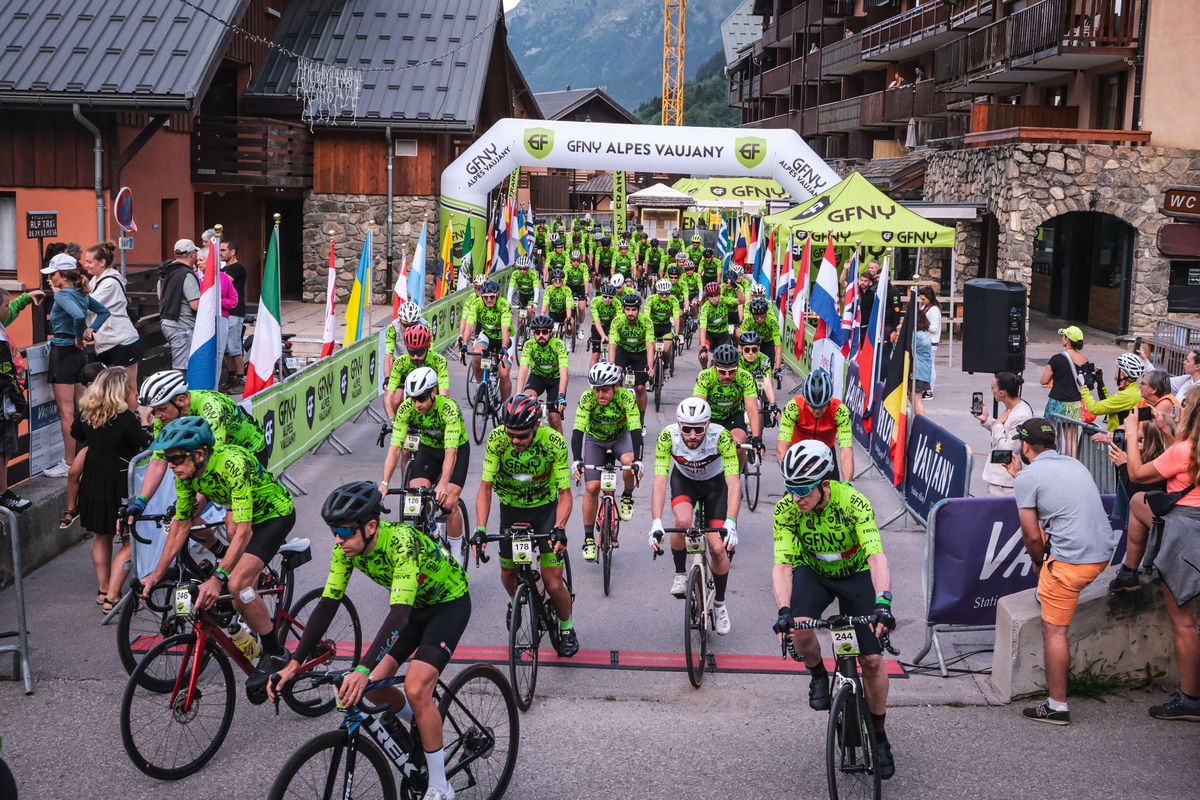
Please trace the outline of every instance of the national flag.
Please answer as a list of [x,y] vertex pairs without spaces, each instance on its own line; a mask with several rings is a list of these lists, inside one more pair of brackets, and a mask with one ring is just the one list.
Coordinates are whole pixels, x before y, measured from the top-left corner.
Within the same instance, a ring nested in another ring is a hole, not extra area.
[[496,269],[504,266],[511,262],[508,257],[508,207],[506,202],[498,203],[495,228],[494,261],[491,268]]
[[408,299],[407,287],[408,273],[408,265],[406,252],[402,252],[402,259],[400,268],[398,272],[393,294],[393,299],[392,320],[397,320],[400,306]]
[[804,341],[805,313],[807,306],[809,265],[811,256],[811,237],[806,236],[802,256],[791,307],[791,313],[793,321],[797,329],[797,337],[794,354],[798,360],[803,358]]
[[863,401],[864,427],[868,433],[872,428],[871,410],[878,368],[878,355],[882,350],[882,337],[885,301],[887,296],[888,264],[884,258],[876,292],[872,306],[868,311],[868,318],[866,326],[866,335],[862,337],[861,346],[856,356],[864,397]]
[[327,276],[326,313],[323,332],[321,358],[328,356],[334,352],[336,319],[335,314],[336,292],[336,272],[333,240],[331,239],[329,246]]
[[764,289],[769,297],[771,293],[772,274],[774,267],[774,238],[773,233],[769,236],[763,236],[764,240],[758,250],[758,254],[755,265],[754,278]]
[[453,257],[453,229],[452,222],[448,219],[439,256],[439,270],[435,285],[435,300],[439,299],[444,295],[447,284],[452,283],[454,270]]
[[793,235],[789,233],[786,250],[782,257],[779,273],[779,277],[775,287],[775,293],[771,299],[778,305],[781,320],[786,317],[788,310],[788,305],[789,296],[796,284],[793,268],[794,260],[792,255],[793,241]]
[[722,264],[723,268],[728,266],[730,255],[730,245],[729,230],[725,216],[721,214],[716,245],[716,255],[718,259]]
[[[891,421],[890,432],[888,437],[890,458],[893,470],[892,481],[894,487],[900,487],[905,478],[905,464],[908,388],[912,367],[912,346],[915,327],[915,315],[917,306],[915,290],[911,297],[890,358],[888,372],[883,385],[881,408]],[[881,291],[877,296],[886,298],[886,291]]]
[[732,254],[732,261],[740,266],[744,265],[748,251],[748,245],[744,225],[739,222],[738,228],[739,228],[737,237]]
[[843,355],[847,358],[853,358],[857,351],[859,335],[858,329],[860,325],[859,311],[859,298],[857,278],[857,268],[858,262],[857,251],[851,257],[845,268],[846,279],[846,288],[843,296],[842,329],[843,340],[842,347]]
[[483,271],[485,275],[490,274],[494,268],[494,259],[496,255],[495,220],[495,214],[489,216],[485,245],[485,259]]
[[366,308],[370,301],[371,253],[373,236],[371,231],[367,231],[346,310],[346,329],[342,346],[348,346],[361,339],[366,334]]
[[423,222],[419,235],[413,259],[408,269],[407,290],[408,299],[423,309],[425,293],[425,269],[427,258],[427,222]]
[[255,333],[249,357],[243,398],[248,398],[274,383],[276,365],[282,356],[280,312],[278,223],[274,228],[268,245],[260,289],[260,298],[255,327]]
[[471,219],[467,218],[465,225],[464,236],[461,247],[461,255],[459,269],[458,289],[462,289],[469,285],[472,277],[474,260],[472,251],[474,246]]
[[835,251],[832,238],[830,238],[812,290],[810,305],[819,318],[818,331],[815,338],[829,338],[840,346],[842,342],[841,320],[838,305],[838,281],[835,263]]
[[517,256],[527,256],[532,252],[532,248],[529,242],[532,230],[532,226],[527,226],[525,210],[523,208],[517,212]]
[[519,226],[520,224],[519,217],[510,201],[506,206],[507,238],[507,253],[506,264],[510,265],[514,264],[519,252],[521,235]]
[[757,227],[757,217],[752,217],[748,219],[747,228],[747,252],[744,264],[750,266],[752,274],[757,267],[761,254],[760,242]]
[[201,278],[201,292],[192,337],[187,369],[189,389],[214,390],[218,387],[221,360],[219,352],[217,332],[221,317],[219,279],[218,274],[220,263],[218,256],[219,241],[217,236],[210,240],[208,254],[204,272]]

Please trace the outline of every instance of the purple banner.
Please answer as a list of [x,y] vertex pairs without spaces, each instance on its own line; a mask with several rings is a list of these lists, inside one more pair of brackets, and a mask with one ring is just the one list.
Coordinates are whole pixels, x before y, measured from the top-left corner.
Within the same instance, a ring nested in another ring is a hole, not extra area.
[[970,451],[965,442],[925,416],[915,415],[911,418],[906,453],[906,474],[904,496],[906,504],[922,521],[926,521],[931,510],[941,500],[966,497],[970,478]]
[[890,484],[894,471],[889,449],[892,430],[894,423],[890,415],[882,410],[883,388],[883,382],[878,382],[876,387],[871,407],[871,414],[873,421],[872,430],[869,435],[869,451],[871,460]]
[[844,392],[845,402],[851,413],[853,438],[865,451],[869,451],[869,433],[865,430],[864,419],[864,412],[865,394],[861,382],[857,364],[851,360],[848,366]]

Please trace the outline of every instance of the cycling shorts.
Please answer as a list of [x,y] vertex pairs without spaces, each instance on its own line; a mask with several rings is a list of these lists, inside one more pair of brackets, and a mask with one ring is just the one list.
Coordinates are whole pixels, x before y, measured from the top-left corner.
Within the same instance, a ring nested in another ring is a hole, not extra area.
[[244,553],[257,557],[265,564],[271,561],[285,542],[295,523],[295,515],[294,511],[283,516],[271,518],[253,525],[250,540]]
[[722,344],[728,343],[732,343],[732,335],[726,332],[719,333],[710,331],[706,331],[706,345],[710,352],[714,350]]
[[565,309],[562,311],[548,311],[547,314],[553,322],[561,324],[565,323],[567,315]]
[[[535,534],[549,534],[553,528],[557,513],[557,500],[542,506],[530,508],[515,508],[500,504],[500,530],[505,533],[514,523],[530,523]],[[541,540],[534,543],[540,555],[539,567],[560,567],[564,564],[562,557],[554,552],[548,540]],[[506,537],[498,542],[501,568],[513,569],[511,540]]]
[[[417,478],[427,480],[434,486],[440,483],[445,454],[445,449],[428,445],[422,442],[413,456],[412,465],[408,476],[409,480]],[[470,443],[464,443],[456,448],[457,455],[450,479],[450,483],[461,488],[465,487],[470,459]]]
[[[847,615],[873,615],[875,607],[875,590],[868,569],[843,578],[832,578],[824,576],[803,565],[793,567],[790,608],[795,617],[821,618],[834,599],[838,599],[839,613]],[[858,624],[855,628],[861,653],[865,655],[879,655],[882,651],[882,647],[868,626]]]
[[672,508],[681,503],[694,504],[698,501],[702,501],[707,520],[695,521],[701,525],[711,523],[714,527],[723,525],[727,515],[727,486],[724,474],[705,480],[695,480],[681,473],[679,469],[673,469],[670,476],[671,502]]
[[668,322],[661,324],[654,324],[654,335],[656,339],[670,336],[673,337],[674,333],[674,322]]
[[593,326],[591,333],[591,337],[589,340],[590,349],[592,353],[601,353],[606,346],[606,344],[599,336]]
[[528,294],[517,292],[517,300],[516,307],[524,308],[532,304],[535,296],[532,292]]
[[471,611],[471,603],[469,593],[453,600],[426,607],[412,609],[407,626],[401,632],[388,652],[401,665],[411,656],[413,660],[429,664],[441,673],[449,663],[455,649],[468,625]]
[[534,374],[531,372],[528,376],[525,386],[526,391],[535,391],[534,397],[538,397],[544,394],[552,402],[557,400],[559,393],[559,377],[545,377]]
[[635,385],[645,385],[648,380],[648,374],[646,362],[646,351],[630,353],[618,345],[616,351],[615,365],[622,368],[630,367],[634,368],[634,376]]
[[578,286],[567,284],[571,291],[575,301],[587,301],[587,288],[583,285],[578,285]]
[[749,437],[749,431],[746,419],[746,414],[742,411],[738,411],[729,418],[721,419],[713,417],[711,422],[721,426],[732,432],[735,430],[741,430]]
[[[582,455],[584,464],[601,465],[605,463],[607,450],[612,450],[614,464],[620,464],[620,457],[627,453],[633,454],[632,438],[630,432],[626,431],[613,440],[605,441],[597,440],[588,435],[584,435]],[[600,481],[600,470],[595,468],[584,468],[584,481]]]

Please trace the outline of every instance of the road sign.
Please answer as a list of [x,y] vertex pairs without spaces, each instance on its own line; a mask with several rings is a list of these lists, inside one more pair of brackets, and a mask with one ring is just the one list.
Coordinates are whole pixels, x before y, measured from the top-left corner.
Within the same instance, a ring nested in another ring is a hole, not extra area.
[[126,232],[137,232],[137,227],[133,219],[133,208],[132,193],[129,187],[121,187],[114,201],[114,216],[119,226]]
[[119,248],[121,251],[125,251],[134,249],[134,237],[119,237]]
[[50,238],[58,236],[57,223],[58,212],[54,210],[48,211],[30,211],[26,213],[28,239],[43,238]]

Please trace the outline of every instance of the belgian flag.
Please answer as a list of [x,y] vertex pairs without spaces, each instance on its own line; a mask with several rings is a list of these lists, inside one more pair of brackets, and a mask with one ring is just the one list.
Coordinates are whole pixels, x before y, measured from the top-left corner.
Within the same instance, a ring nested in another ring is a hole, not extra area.
[[905,462],[908,392],[913,365],[912,360],[913,338],[916,327],[917,305],[915,288],[911,293],[908,305],[899,330],[897,341],[893,344],[887,375],[883,385],[881,406],[884,413],[891,417],[889,444],[889,453],[893,468],[893,487],[900,487],[905,477]]

